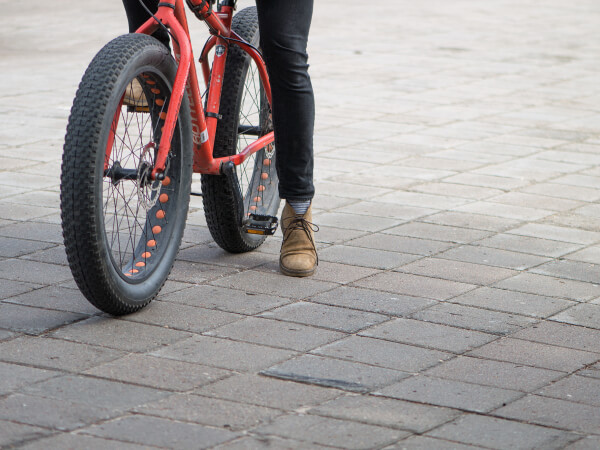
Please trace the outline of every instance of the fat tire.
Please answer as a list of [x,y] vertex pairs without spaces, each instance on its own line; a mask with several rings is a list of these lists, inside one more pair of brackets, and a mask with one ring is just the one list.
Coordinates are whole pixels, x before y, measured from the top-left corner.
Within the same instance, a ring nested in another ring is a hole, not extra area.
[[[266,236],[246,233],[237,220],[235,194],[224,175],[202,175],[201,182],[205,215],[208,227],[213,238],[220,247],[231,253],[240,253],[254,250],[264,242]],[[245,79],[252,58],[236,45],[230,44],[228,50],[219,111],[221,118],[218,123],[213,153],[214,157],[230,156],[236,154],[241,99],[243,95]],[[259,27],[256,7],[249,7],[242,10],[235,15],[232,22],[232,29],[248,42],[257,47],[259,46]],[[270,207],[263,213],[270,215],[276,214],[279,206],[276,175],[273,169],[274,194],[270,191],[271,197],[277,196],[269,203]],[[275,167],[275,157],[273,157],[271,166]],[[268,132],[273,128],[270,123]],[[245,206],[244,215],[248,212]],[[256,154],[262,154],[263,149]]]
[[73,276],[80,290],[91,303],[101,310],[112,315],[121,315],[134,312],[147,305],[157,294],[165,282],[172,268],[182,237],[187,215],[192,169],[192,135],[188,100],[184,96],[176,129],[180,150],[180,178],[176,197],[178,216],[171,218],[174,223],[169,234],[170,238],[161,257],[147,277],[135,283],[123,276],[113,262],[104,225],[102,191],[107,137],[125,85],[144,70],[160,75],[168,89],[172,89],[176,68],[176,64],[169,52],[160,42],[149,36],[138,34],[129,34],[117,38],[107,44],[94,58],[85,72],[75,97],[66,132],[61,172],[61,216],[66,253]]

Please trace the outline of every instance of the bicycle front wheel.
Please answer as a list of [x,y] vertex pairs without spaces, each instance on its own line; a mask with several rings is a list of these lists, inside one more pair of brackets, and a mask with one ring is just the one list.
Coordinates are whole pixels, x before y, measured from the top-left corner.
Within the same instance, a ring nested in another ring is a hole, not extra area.
[[[270,107],[258,69],[251,57],[235,45],[230,45],[228,50],[225,73],[223,79],[220,109],[221,118],[218,123],[213,153],[215,157],[229,156],[238,153],[255,140],[273,130]],[[250,251],[261,245],[267,236],[246,233],[242,224],[237,220],[236,207],[238,203],[235,193],[224,176],[202,175],[203,204],[208,227],[215,242],[224,250],[235,253]],[[243,211],[243,220],[251,214],[271,216],[277,214],[280,201],[278,193],[278,179],[276,169],[276,151],[273,143],[254,154],[236,168],[236,174],[242,197]],[[233,17],[232,29],[248,42],[257,47],[259,43],[258,17],[254,6],[242,10]]]
[[105,46],[95,57],[85,73],[76,95],[69,120],[64,147],[61,181],[61,217],[67,257],[76,283],[87,299],[101,310],[114,315],[131,313],[148,304],[157,294],[169,275],[181,241],[187,215],[192,169],[192,137],[188,100],[184,98],[175,130],[163,180],[152,180],[149,175],[153,169],[176,72],[176,63],[167,49],[153,37],[137,34],[130,34],[115,39]]

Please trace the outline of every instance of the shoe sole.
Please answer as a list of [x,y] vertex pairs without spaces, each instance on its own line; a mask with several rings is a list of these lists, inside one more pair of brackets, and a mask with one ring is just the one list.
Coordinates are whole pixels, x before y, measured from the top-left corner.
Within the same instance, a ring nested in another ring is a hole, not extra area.
[[300,271],[292,270],[285,268],[280,262],[279,266],[282,273],[287,276],[298,277],[305,277],[310,276],[314,274],[316,270],[316,268],[306,271]]

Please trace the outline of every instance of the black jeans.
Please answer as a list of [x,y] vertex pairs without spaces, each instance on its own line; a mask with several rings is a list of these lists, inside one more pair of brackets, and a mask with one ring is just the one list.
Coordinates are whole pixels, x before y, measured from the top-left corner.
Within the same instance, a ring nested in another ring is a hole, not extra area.
[[[308,73],[307,55],[306,50],[313,9],[313,0],[256,0],[261,38],[260,42],[269,75],[272,91],[273,103],[272,107],[277,155],[276,162],[279,179],[279,194],[281,198],[291,200],[309,200],[314,196],[313,173],[314,158],[313,153],[313,142],[315,107],[312,85]],[[123,0],[129,24],[129,31],[133,32],[150,17],[137,0]],[[153,35],[169,47],[169,35],[161,29]],[[157,10],[158,0],[142,0],[153,13]]]

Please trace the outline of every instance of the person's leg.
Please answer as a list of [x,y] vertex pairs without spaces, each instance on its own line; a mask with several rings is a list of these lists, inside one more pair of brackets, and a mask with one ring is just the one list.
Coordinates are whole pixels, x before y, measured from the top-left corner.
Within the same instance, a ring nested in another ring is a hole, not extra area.
[[318,261],[313,232],[311,201],[314,195],[313,176],[313,141],[315,106],[313,92],[308,70],[306,49],[313,8],[313,0],[256,0],[258,13],[262,52],[268,69],[273,98],[272,109],[275,134],[276,159],[280,197],[286,200],[281,221],[283,240],[280,257],[280,269],[284,274],[292,276],[308,276],[314,273]]
[[[123,0],[123,4],[126,12],[129,28],[129,32],[132,33],[136,31],[150,16],[148,13],[140,3],[140,0]],[[168,48],[170,48],[170,41],[168,33],[162,28],[160,28],[152,35],[157,39],[163,43]],[[144,5],[153,13],[157,12],[159,0],[143,0]]]
[[275,133],[275,144],[277,151],[277,166],[280,197],[289,200],[310,200],[314,196],[313,175],[313,138],[315,109],[313,91],[308,71],[306,48],[313,10],[313,0],[256,0],[261,40],[261,48],[267,67],[272,90],[273,102],[272,108]]

